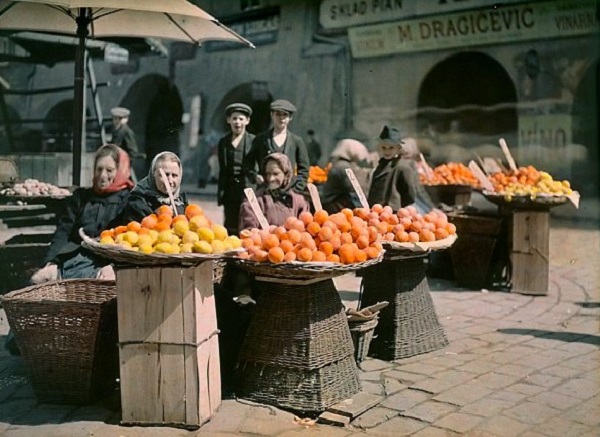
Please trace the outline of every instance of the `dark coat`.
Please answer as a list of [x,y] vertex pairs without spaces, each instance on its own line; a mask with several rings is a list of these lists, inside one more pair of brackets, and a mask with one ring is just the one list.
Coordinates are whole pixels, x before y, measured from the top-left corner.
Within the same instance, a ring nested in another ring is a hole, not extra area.
[[361,206],[359,199],[347,175],[345,170],[352,167],[351,163],[344,159],[337,159],[333,164],[327,175],[327,180],[321,190],[321,201],[324,209],[331,214],[339,212],[344,208],[348,208],[353,209]]
[[[93,238],[97,238],[104,229],[111,228],[110,224],[124,209],[130,192],[126,189],[103,196],[98,195],[90,188],[78,188],[73,194],[66,208],[66,212],[60,218],[48,252],[45,259],[45,263],[52,262],[60,265],[66,260],[75,256],[83,250],[80,245],[81,241],[78,229],[83,228],[85,234]],[[110,264],[107,260],[105,264]]]
[[417,191],[420,184],[416,170],[410,164],[407,160],[397,157],[389,160],[382,158],[374,172],[371,181],[368,197],[368,202],[370,206],[375,204],[388,205],[395,211],[402,207],[405,207],[414,203],[417,197]]
[[124,124],[114,131],[112,137],[111,143],[116,145],[120,147],[128,153],[131,158],[137,157],[139,152],[135,135],[133,131],[128,124]]
[[[256,194],[258,203],[265,217],[270,225],[281,226],[285,223],[286,218],[293,216],[298,217],[303,211],[310,211],[310,207],[305,197],[301,194],[290,190],[282,197],[275,198],[272,194],[262,188]],[[242,204],[240,210],[239,230],[251,228],[261,228],[258,220],[252,209],[247,198]]]
[[250,159],[257,164],[260,170],[264,158],[271,153],[283,153],[290,159],[293,169],[297,169],[297,174],[292,185],[292,189],[301,192],[305,192],[308,179],[310,164],[306,147],[302,138],[288,131],[286,140],[284,144],[281,148],[276,147],[272,141],[273,135],[273,130],[272,128],[256,136],[253,142]]
[[[150,186],[147,176],[139,182],[130,193],[129,198],[123,212],[116,221],[119,224],[124,225],[131,221],[140,221],[146,216],[156,212],[159,207],[163,205],[171,205],[168,196],[159,192]],[[187,196],[183,192],[174,198],[178,214],[184,214],[186,206],[188,205]]]

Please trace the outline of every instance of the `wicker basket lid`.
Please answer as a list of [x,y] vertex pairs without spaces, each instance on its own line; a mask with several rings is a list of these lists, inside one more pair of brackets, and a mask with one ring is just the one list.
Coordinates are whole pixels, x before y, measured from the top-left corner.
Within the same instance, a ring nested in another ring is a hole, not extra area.
[[12,159],[6,158],[0,158],[0,183],[12,182],[19,178],[19,173],[16,165]]

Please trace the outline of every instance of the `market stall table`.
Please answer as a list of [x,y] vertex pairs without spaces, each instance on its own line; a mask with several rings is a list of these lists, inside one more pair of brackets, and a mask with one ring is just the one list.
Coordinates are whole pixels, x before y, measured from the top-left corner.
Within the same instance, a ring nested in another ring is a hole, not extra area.
[[260,263],[239,261],[238,266],[253,275],[262,291],[256,305],[255,311],[240,353],[236,373],[237,395],[242,398],[299,411],[318,412],[355,394],[360,390],[358,371],[354,356],[353,343],[343,305],[332,278],[380,261],[381,257],[356,265],[345,265],[333,268],[301,267],[297,264],[285,264],[271,265]]
[[[426,261],[430,249],[426,248],[427,242],[411,251],[401,246],[409,243],[399,243],[387,248],[383,261],[379,264],[370,267],[364,271],[360,307],[366,307],[381,301],[389,301],[390,305],[381,311],[379,320],[370,349],[370,355],[386,360],[395,360],[433,351],[448,345],[448,340],[435,312],[426,275],[427,269]],[[442,248],[452,244],[456,238],[449,237],[448,241],[441,240],[430,244]]]
[[115,263],[118,304],[118,313],[122,423],[129,425],[155,425],[197,428],[214,416],[221,402],[221,392],[218,335],[213,288],[213,260],[223,257],[215,255],[183,254],[178,255],[146,254],[124,250],[114,246],[103,246],[88,238],[84,238],[83,245],[97,254],[111,259]]

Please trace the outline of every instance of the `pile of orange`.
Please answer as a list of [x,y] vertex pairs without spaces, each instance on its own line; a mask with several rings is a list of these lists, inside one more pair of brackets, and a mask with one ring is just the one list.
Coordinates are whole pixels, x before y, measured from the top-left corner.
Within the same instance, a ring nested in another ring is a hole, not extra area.
[[380,235],[375,228],[369,227],[366,221],[355,215],[351,209],[345,209],[338,213],[330,215],[324,210],[317,211],[314,215],[309,212],[302,212],[299,217],[289,217],[283,226],[272,226],[267,230],[252,229],[241,231],[242,246],[248,250],[238,255],[243,258],[259,262],[279,263],[295,261],[308,262],[329,262],[345,264],[353,264],[376,258],[380,255],[382,248],[380,241]]
[[228,235],[226,228],[220,225],[212,223],[205,215],[201,207],[195,204],[189,204],[185,210],[185,214],[175,215],[170,207],[166,206],[159,207],[156,212],[145,217],[140,222],[132,221],[125,225],[103,231],[100,235],[100,244],[117,245],[125,249],[136,251],[147,254],[156,253],[172,254],[187,253],[219,254],[241,247],[241,242],[238,237]]
[[452,163],[443,164],[433,169],[433,175],[429,178],[424,174],[420,174],[420,179],[423,184],[430,185],[469,185],[478,188],[480,185],[478,179],[473,174],[468,167],[461,163]]
[[317,166],[309,166],[309,175],[308,182],[313,183],[322,183],[326,182],[328,177],[328,173],[331,168],[332,164],[328,163],[324,168]]
[[389,206],[383,206],[379,204],[375,204],[369,209],[359,208],[354,210],[354,214],[364,220],[368,223],[368,229],[375,228],[381,237],[383,241],[408,243],[423,242],[431,242],[447,238],[451,235],[457,234],[455,225],[449,222],[447,216],[441,211],[432,211],[424,215],[419,214],[416,208],[412,206],[401,208],[395,213]]
[[512,195],[523,196],[528,196],[534,198],[541,194],[564,196],[572,194],[572,190],[569,181],[565,180],[554,180],[548,172],[541,171],[530,165],[526,167],[520,167],[515,171],[497,172],[489,177],[496,193],[504,194],[509,201]]

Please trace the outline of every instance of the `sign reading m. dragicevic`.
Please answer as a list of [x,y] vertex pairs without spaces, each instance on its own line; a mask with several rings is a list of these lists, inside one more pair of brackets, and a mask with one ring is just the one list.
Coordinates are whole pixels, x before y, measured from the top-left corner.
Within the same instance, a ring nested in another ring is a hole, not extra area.
[[383,24],[349,28],[348,34],[353,57],[362,58],[409,52],[444,49],[460,47],[514,42],[523,40],[544,39],[589,34],[600,30],[597,15],[595,0],[568,0],[505,6],[495,9],[474,10],[438,16],[432,16]]

